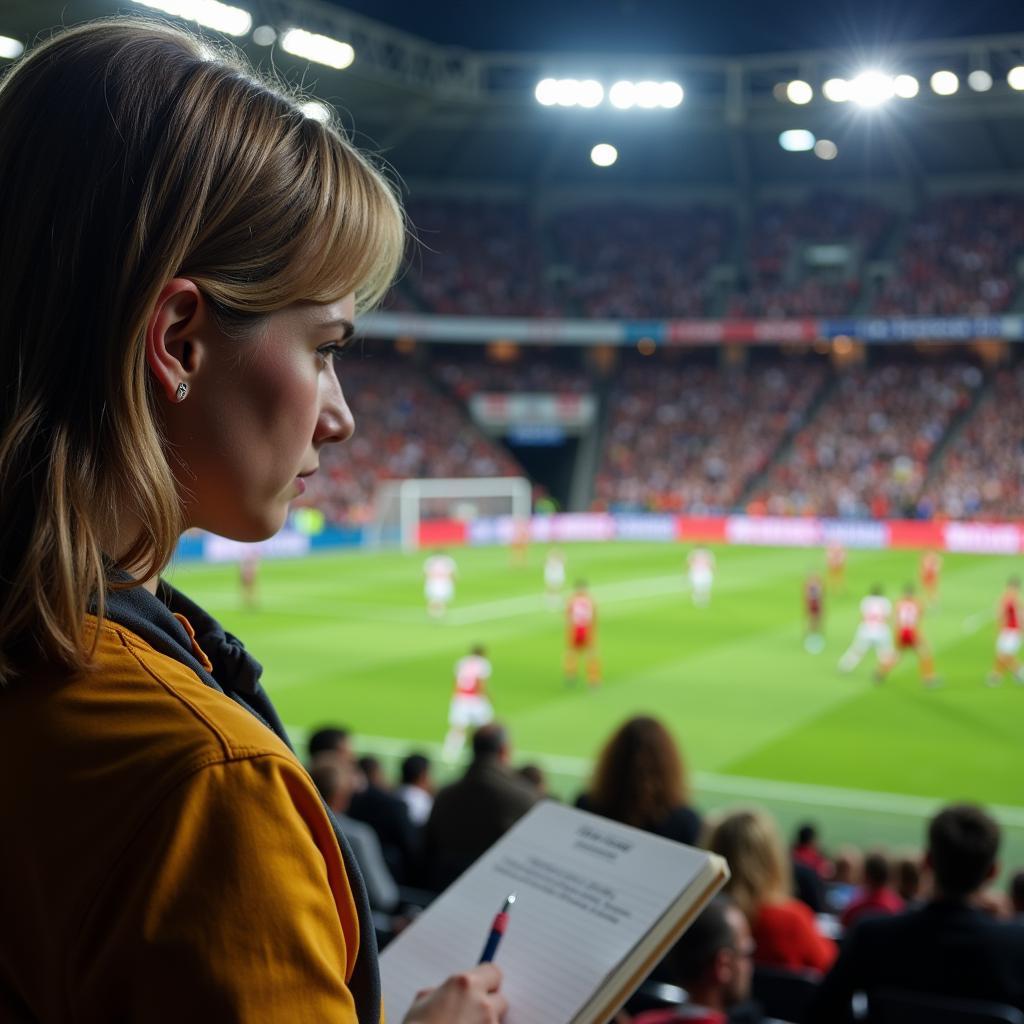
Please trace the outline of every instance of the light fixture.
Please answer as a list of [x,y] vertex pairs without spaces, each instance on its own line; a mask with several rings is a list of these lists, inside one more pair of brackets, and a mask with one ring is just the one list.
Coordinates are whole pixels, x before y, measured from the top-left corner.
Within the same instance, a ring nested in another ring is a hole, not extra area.
[[660,83],[659,89],[660,95],[660,103],[663,108],[670,109],[677,107],[682,104],[684,97],[684,89],[680,84],[674,81],[665,81]]
[[277,38],[277,34],[274,28],[268,25],[261,25],[254,30],[252,34],[253,42],[261,46],[268,46],[273,45]]
[[636,105],[644,109],[654,109],[661,105],[661,99],[659,83],[647,80],[636,83]]
[[216,0],[133,0],[139,5],[189,21],[194,21],[203,26],[233,36],[242,36],[248,34],[252,26],[252,16],[248,11]]
[[826,81],[823,85],[822,90],[825,97],[830,101],[839,103],[848,101],[850,98],[850,84],[847,80],[840,78],[833,78]]
[[967,79],[968,84],[971,89],[976,92],[987,92],[993,87],[993,80],[992,76],[987,70],[981,69],[975,69],[968,74]]
[[932,74],[930,81],[930,85],[932,89],[937,95],[946,96],[955,94],[959,88],[959,78],[954,72],[947,70],[939,70]]
[[349,67],[355,59],[355,51],[349,43],[297,28],[292,28],[285,32],[281,40],[281,46],[287,52],[299,57],[340,70]]
[[22,43],[15,39],[5,36],[0,36],[0,58],[15,59],[20,56],[24,51],[24,47]]
[[605,143],[601,143],[594,146],[591,151],[590,156],[593,163],[599,167],[608,167],[612,165],[616,162],[618,156],[618,152],[616,148],[610,144]]
[[778,141],[782,149],[788,152],[803,152],[810,151],[815,145],[815,136],[807,129],[789,129],[779,134]]
[[786,98],[791,102],[797,105],[804,105],[810,102],[813,97],[813,90],[809,83],[801,80],[793,80],[788,83],[785,89]]
[[600,82],[592,79],[589,79],[579,82],[577,92],[577,103],[584,108],[592,108],[598,106],[604,98],[604,89]]
[[905,74],[901,74],[894,77],[893,84],[895,95],[904,99],[908,99],[913,98],[918,95],[920,87],[918,80],[913,75]]
[[624,79],[613,84],[608,94],[611,104],[620,109],[629,109],[636,105],[637,99],[635,83]]
[[889,75],[877,70],[865,70],[852,79],[849,84],[849,98],[857,105],[867,108],[877,107],[887,102],[893,97],[895,89],[893,78]]
[[1024,90],[1024,66],[1017,65],[1010,70],[1007,75],[1007,82],[1012,89],[1019,91]]
[[838,153],[838,148],[833,141],[826,139],[819,139],[814,146],[814,153],[818,158],[828,161],[835,159]]
[[552,106],[557,103],[558,91],[558,83],[556,79],[552,78],[545,78],[538,83],[535,89],[535,97],[538,103],[545,106]]

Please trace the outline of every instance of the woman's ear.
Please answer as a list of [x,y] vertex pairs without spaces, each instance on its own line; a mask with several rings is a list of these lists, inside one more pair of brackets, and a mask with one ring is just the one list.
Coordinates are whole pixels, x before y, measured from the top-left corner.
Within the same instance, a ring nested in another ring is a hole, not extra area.
[[204,299],[196,284],[189,279],[175,278],[168,282],[161,291],[146,326],[145,347],[147,364],[157,384],[158,391],[174,404],[185,399],[204,358],[204,336],[209,323]]

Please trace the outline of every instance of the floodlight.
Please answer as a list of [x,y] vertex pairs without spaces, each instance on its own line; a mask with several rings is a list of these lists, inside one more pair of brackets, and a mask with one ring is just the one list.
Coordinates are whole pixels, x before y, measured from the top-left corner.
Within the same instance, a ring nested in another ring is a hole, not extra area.
[[683,88],[679,83],[672,81],[664,81],[659,85],[660,99],[660,105],[668,110],[678,106],[683,102],[684,96],[684,92]]
[[617,161],[618,153],[615,147],[606,143],[601,143],[594,146],[591,151],[590,156],[593,163],[600,167],[609,167]]
[[189,21],[194,21],[201,25],[232,36],[244,36],[250,31],[252,24],[252,17],[248,11],[214,0],[133,0],[137,4]]
[[556,102],[558,106],[569,107],[577,105],[579,101],[580,91],[580,83],[575,79],[559,79],[556,84]]
[[297,28],[292,28],[285,32],[281,40],[281,46],[287,52],[299,57],[340,70],[349,67],[355,59],[355,51],[349,43]]
[[628,109],[636,105],[637,101],[636,85],[631,81],[624,80],[614,83],[609,92],[609,99],[612,105],[620,109]]
[[270,46],[277,40],[277,34],[274,28],[268,25],[261,25],[254,30],[252,36],[253,41],[258,45],[263,46]]
[[541,104],[547,106],[552,106],[557,103],[558,91],[558,82],[552,78],[545,78],[538,83],[535,89],[535,98]]
[[833,141],[826,139],[819,139],[814,146],[814,152],[817,157],[823,160],[829,161],[835,159],[838,153],[838,148]]
[[958,77],[954,72],[947,70],[940,70],[931,75],[930,82],[931,88],[937,95],[946,96],[955,94],[959,88],[959,81]]
[[602,85],[595,80],[590,79],[579,82],[577,94],[577,101],[579,105],[585,108],[592,108],[598,106],[602,101],[604,97],[604,89]]
[[797,105],[804,105],[810,102],[813,97],[813,90],[809,83],[801,80],[794,80],[789,82],[785,89],[785,94],[788,100]]
[[918,81],[914,76],[907,74],[901,74],[896,76],[893,82],[895,95],[904,99],[909,99],[918,95],[920,87]]
[[1010,87],[1019,91],[1024,90],[1024,66],[1017,65],[1007,73],[1007,81]]
[[790,129],[779,134],[778,141],[782,149],[788,152],[805,152],[811,150],[815,144],[815,136],[807,129]]
[[653,81],[641,81],[636,84],[636,102],[639,107],[646,109],[653,109],[659,106],[661,102],[660,87],[658,83]]
[[15,39],[5,36],[0,36],[0,58],[15,59],[21,55],[24,51],[24,47],[22,43]]
[[848,101],[850,98],[850,84],[847,80],[840,78],[833,78],[826,81],[823,85],[822,90],[825,97],[830,101],[839,103]]
[[305,116],[313,120],[323,123],[330,121],[331,117],[330,109],[323,103],[315,100],[311,100],[301,104],[300,109]]
[[849,84],[849,98],[858,105],[867,108],[877,107],[889,101],[894,96],[894,82],[892,77],[878,70],[867,70],[857,75]]
[[970,88],[976,92],[987,92],[993,87],[993,80],[992,76],[988,71],[981,69],[977,69],[970,72],[967,77],[967,81]]

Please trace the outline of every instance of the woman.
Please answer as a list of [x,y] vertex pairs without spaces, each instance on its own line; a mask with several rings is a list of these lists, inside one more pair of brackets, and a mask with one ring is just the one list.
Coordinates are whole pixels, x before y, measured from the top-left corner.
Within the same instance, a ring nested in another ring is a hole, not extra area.
[[835,944],[819,933],[812,910],[792,897],[792,876],[774,821],[760,810],[742,810],[727,814],[712,827],[707,845],[708,849],[724,857],[730,866],[731,877],[725,888],[749,920],[756,948],[755,961],[765,965],[794,969],[807,968],[824,971],[830,967],[837,953]]
[[[354,426],[333,363],[352,330],[353,315],[383,294],[400,260],[404,230],[400,209],[384,178],[334,128],[319,124],[236,60],[165,24],[113,20],[64,31],[26,56],[0,84],[0,802],[7,840],[0,845],[0,1020],[69,1020],[375,1022],[381,1018],[379,978],[367,897],[350,851],[291,749],[259,681],[261,669],[208,615],[159,579],[183,530],[197,526],[243,541],[257,541],[278,531],[325,445],[346,440]],[[486,967],[454,977],[416,1002],[407,1020],[495,1022],[504,1010],[499,971]]]
[[689,804],[683,763],[673,738],[663,724],[653,717],[637,716],[624,723],[607,742],[597,762],[589,791],[578,798],[576,806],[688,845],[697,844],[702,820]]

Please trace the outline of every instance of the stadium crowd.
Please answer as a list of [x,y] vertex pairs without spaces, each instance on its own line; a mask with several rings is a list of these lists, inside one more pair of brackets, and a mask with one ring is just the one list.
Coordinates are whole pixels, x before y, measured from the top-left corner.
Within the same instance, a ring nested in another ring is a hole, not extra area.
[[[996,885],[1001,834],[997,822],[981,807],[965,804],[944,807],[928,822],[923,850],[892,852],[876,848],[864,852],[848,845],[827,852],[811,822],[799,825],[787,850],[771,813],[756,807],[712,811],[705,818],[693,803],[685,760],[668,730],[658,719],[640,715],[624,722],[607,740],[576,803],[587,811],[720,854],[729,862],[731,877],[724,889],[674,947],[617,1018],[619,1024],[672,1024],[677,1021],[734,1024],[774,1021],[845,1024],[865,996],[870,1010],[937,1000],[979,1000],[1024,1009],[1024,979],[1019,970],[1024,951],[1024,871],[1009,872],[1005,890]],[[462,775],[438,787],[427,755],[413,752],[403,759],[393,785],[374,756],[357,757],[354,739],[345,728],[317,729],[308,742],[310,772],[327,801],[338,814],[366,877],[381,941],[385,944],[541,799],[549,798],[542,770],[532,764],[514,767],[508,728],[495,722],[474,733],[471,758]]]

